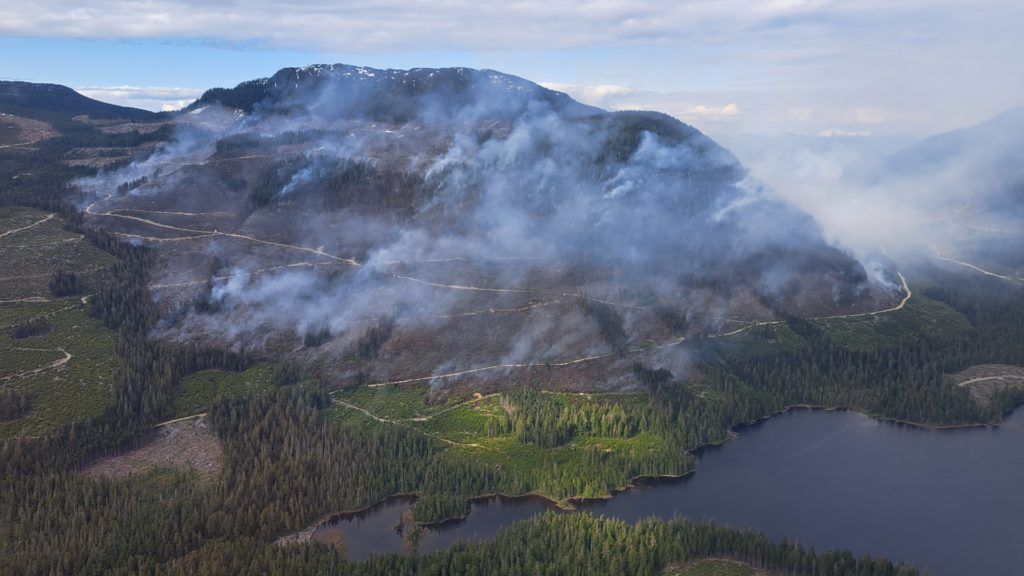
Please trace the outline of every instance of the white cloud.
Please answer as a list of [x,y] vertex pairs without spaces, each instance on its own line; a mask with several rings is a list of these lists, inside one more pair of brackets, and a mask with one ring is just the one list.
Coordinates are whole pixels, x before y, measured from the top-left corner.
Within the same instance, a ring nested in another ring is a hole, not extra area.
[[650,90],[640,90],[636,88],[614,84],[598,84],[591,86],[583,86],[575,84],[562,84],[555,82],[542,82],[541,85],[549,89],[561,91],[587,104],[612,110],[665,110],[668,104],[678,116],[701,118],[720,118],[740,115],[739,107],[733,102],[723,105],[679,104],[692,96],[678,92],[658,92]]
[[531,47],[540,49],[673,42],[692,36],[699,41],[718,40],[784,27],[828,24],[825,18],[855,18],[882,13],[895,17],[928,9],[933,13],[958,9],[984,10],[992,6],[1013,6],[1013,0],[904,0],[897,4],[881,0],[682,0],[670,3],[654,0],[565,0],[558,2],[477,2],[421,0],[358,0],[341,3],[322,3],[305,0],[256,0],[248,2],[211,2],[200,0],[94,0],[84,4],[77,0],[51,0],[31,3],[2,0],[0,7],[0,35],[94,38],[188,38],[259,42],[294,48],[366,51],[450,48],[486,50]]
[[541,84],[548,88],[565,92],[581,102],[611,110],[655,110],[665,112],[687,122],[698,124],[737,120],[741,115],[741,107],[736,103],[712,104],[702,103],[697,99],[708,95],[695,93],[646,91],[626,86],[610,84],[590,85],[578,85],[547,82]]
[[608,103],[620,97],[634,94],[639,91],[635,88],[615,84],[581,85],[547,82],[540,82],[542,86],[554,90],[565,92],[577,100],[594,106],[605,107],[612,106]]
[[202,89],[178,87],[107,86],[85,86],[75,88],[78,92],[88,97],[98,100],[119,105],[158,111],[171,111],[179,109],[189,104],[202,94]]
[[0,34],[99,38],[114,37],[138,38],[165,37],[209,38],[233,41],[259,40],[275,46],[366,51],[414,48],[501,49],[529,45],[547,49],[626,42],[664,41],[687,31],[706,29],[708,25],[729,21],[741,25],[815,9],[797,2],[760,1],[752,11],[743,0],[692,0],[669,4],[652,0],[564,0],[560,2],[514,2],[510,3],[415,0],[357,1],[333,4],[315,3],[304,0],[258,0],[242,3],[213,3],[202,0],[93,0],[87,4],[70,0],[25,3],[6,0],[0,8]]
[[692,107],[685,112],[684,116],[690,117],[713,118],[724,118],[740,116],[740,108],[734,103],[729,103],[721,106],[717,106],[700,104]]
[[[0,37],[125,38],[168,39],[257,48],[290,48],[309,54],[344,54],[344,60],[360,64],[360,53],[387,63],[389,55],[403,54],[428,65],[437,54],[518,73],[562,81],[556,86],[581,100],[603,107],[656,109],[697,121],[733,125],[741,118],[746,130],[762,132],[795,131],[810,133],[828,130],[925,133],[971,124],[1024,102],[1024,75],[1017,73],[1019,54],[1024,53],[1024,5],[1018,0],[683,0],[584,0],[499,2],[455,0],[350,0],[324,3],[307,0],[264,0],[216,2],[201,0],[42,0],[34,2],[0,1]],[[187,98],[149,99],[144,105],[155,110]]]

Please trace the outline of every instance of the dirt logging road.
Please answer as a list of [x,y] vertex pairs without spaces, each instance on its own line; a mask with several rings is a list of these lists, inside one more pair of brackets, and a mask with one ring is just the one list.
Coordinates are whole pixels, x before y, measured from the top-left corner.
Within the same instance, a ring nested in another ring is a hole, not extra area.
[[[189,235],[182,237],[167,238],[130,235],[147,241],[158,242],[187,240],[217,236],[237,239],[254,243],[288,249],[324,257],[339,263],[355,267],[363,267],[355,259],[328,253],[321,247],[316,248],[267,240],[249,235],[176,226],[122,213],[127,211],[194,216],[203,215],[195,212],[149,211],[129,209],[115,209],[102,212],[96,210],[96,206],[112,198],[112,193],[96,201],[85,208],[84,213],[94,217],[119,218],[129,221]],[[519,288],[484,287],[451,283],[435,282],[396,273],[387,273],[394,279],[416,283],[441,289],[503,294],[522,294],[554,296],[555,300],[512,309],[490,308],[464,314],[469,315],[504,312],[526,312],[542,305],[547,305],[565,298],[580,298],[613,306],[631,309],[643,309],[643,307],[590,297],[580,292]],[[553,368],[565,367],[620,356],[618,351],[565,360],[552,361],[497,364],[438,374],[367,384],[371,387],[408,384],[451,378],[498,370],[513,370],[542,367]],[[903,309],[913,295],[902,272],[897,272],[901,282],[902,299],[896,306],[876,311],[812,318],[812,320],[823,320],[864,317],[895,312]],[[734,330],[711,335],[707,338],[722,338],[738,334],[755,327],[782,324],[782,320],[769,321],[754,321]],[[687,341],[687,337],[679,337],[657,345],[626,350],[624,354],[638,354],[677,346]],[[154,285],[150,288],[167,288],[205,283],[205,280]],[[263,268],[259,272],[310,265],[315,263],[301,262],[293,264]],[[438,259],[442,262],[464,259],[458,258]]]
[[25,230],[27,230],[44,223],[54,218],[57,215],[54,213],[50,213],[45,217],[40,220],[23,227],[17,228],[0,233],[0,238],[4,238]]

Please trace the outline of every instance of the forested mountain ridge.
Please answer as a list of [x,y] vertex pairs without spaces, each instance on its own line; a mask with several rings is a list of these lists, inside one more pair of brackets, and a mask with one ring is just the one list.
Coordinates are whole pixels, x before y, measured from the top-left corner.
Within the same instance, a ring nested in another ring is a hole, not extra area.
[[148,244],[161,252],[151,286],[165,318],[158,335],[181,342],[197,338],[208,344],[278,359],[288,356],[312,368],[332,388],[349,384],[436,380],[443,388],[500,387],[525,377],[560,388],[635,388],[630,353],[643,346],[672,362],[674,339],[725,332],[726,317],[777,321],[787,314],[818,316],[875,310],[898,302],[902,288],[892,269],[868,272],[854,257],[829,244],[812,218],[750,181],[735,157],[699,131],[662,113],[602,111],[523,79],[488,70],[450,69],[379,70],[341,64],[283,69],[271,77],[209,92],[180,114],[176,141],[151,158],[79,183],[88,222]]
[[70,118],[75,116],[84,115],[99,119],[111,119],[116,118],[138,120],[151,119],[157,115],[152,112],[135,108],[114,105],[89,98],[63,85],[35,83],[19,81],[0,81],[0,112],[16,115],[20,115],[47,120],[54,117]]
[[501,102],[509,100],[517,101],[521,106],[539,100],[555,109],[578,115],[601,113],[599,109],[581,104],[563,93],[545,88],[527,80],[497,71],[465,68],[415,68],[407,70],[380,69],[342,64],[323,64],[294,68],[283,68],[270,77],[242,82],[234,88],[215,88],[208,90],[195,102],[182,110],[187,113],[212,104],[238,109],[247,113],[272,110],[285,111],[297,102],[319,94],[326,89],[331,92],[319,104],[322,113],[394,122],[408,121],[422,115],[424,107],[432,104],[441,105],[435,112],[455,112],[467,106],[484,105],[488,100]]
[[[976,364],[1024,364],[1024,295],[1014,281],[922,262],[900,262],[878,273],[827,243],[809,218],[748,183],[734,158],[694,129],[661,114],[582,111],[556,94],[479,109],[440,105],[415,118],[391,114],[409,108],[318,105],[322,90],[297,100],[217,93],[153,133],[128,122],[109,132],[79,121],[47,139],[0,151],[3,255],[23,269],[2,287],[4,386],[0,401],[0,573],[467,573],[533,574],[543,570],[656,574],[666,566],[708,556],[733,558],[767,570],[799,574],[912,574],[909,568],[838,552],[820,553],[742,532],[683,522],[628,524],[586,516],[545,516],[516,526],[498,539],[421,557],[385,556],[366,563],[350,563],[339,549],[309,543],[283,547],[273,543],[336,511],[362,508],[396,494],[418,494],[411,521],[428,523],[465,514],[469,496],[539,492],[559,501],[606,496],[638,476],[679,475],[692,470],[692,450],[728,439],[730,428],[799,404],[860,409],[875,416],[937,426],[996,422],[1024,397],[1010,386],[979,400],[947,377]],[[71,162],[115,149],[123,156],[109,169]],[[502,80],[503,92],[533,94],[532,89]]]
[[984,216],[990,219],[1024,219],[1024,169],[1018,160],[1024,151],[1024,107],[1017,107],[978,124],[928,137],[884,158],[871,170],[867,171],[869,182],[925,186],[935,189],[931,194],[935,200],[929,200],[929,195],[922,195],[923,200],[938,209],[967,211],[970,216]]

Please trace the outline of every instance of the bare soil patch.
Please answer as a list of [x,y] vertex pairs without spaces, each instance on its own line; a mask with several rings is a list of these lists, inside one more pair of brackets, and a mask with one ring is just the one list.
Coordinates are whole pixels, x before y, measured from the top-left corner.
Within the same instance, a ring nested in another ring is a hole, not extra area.
[[175,422],[160,426],[156,430],[152,439],[140,446],[118,455],[101,458],[93,462],[82,471],[88,477],[122,477],[146,472],[155,468],[173,468],[197,471],[201,477],[212,478],[220,469],[223,451],[219,441],[207,424],[205,418],[195,418]]
[[18,149],[29,148],[39,141],[59,135],[51,125],[41,121],[0,112],[0,148]]
[[997,392],[1010,388],[1024,388],[1024,367],[1008,365],[986,364],[971,367],[961,372],[946,376],[953,385],[967,388],[976,401],[983,404],[987,404]]

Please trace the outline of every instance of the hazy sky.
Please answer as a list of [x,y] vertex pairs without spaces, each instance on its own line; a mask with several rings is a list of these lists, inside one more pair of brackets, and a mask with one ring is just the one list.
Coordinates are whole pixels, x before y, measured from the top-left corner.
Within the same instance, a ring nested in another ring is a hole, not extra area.
[[1019,0],[799,0],[557,1],[401,0],[338,2],[303,0],[85,0],[0,0],[0,78],[63,83],[99,99],[154,109],[185,104],[207,88],[270,75],[281,67],[323,62],[341,62],[379,67],[462,66],[499,69],[564,90],[586,102],[609,108],[642,108],[666,111],[714,135],[793,132],[811,134],[926,134],[975,123],[1024,102],[1024,3]]

